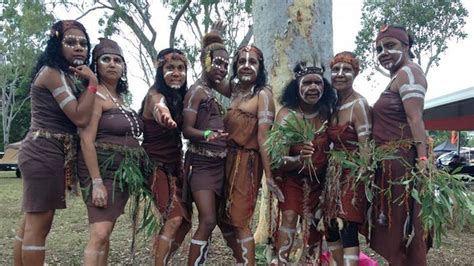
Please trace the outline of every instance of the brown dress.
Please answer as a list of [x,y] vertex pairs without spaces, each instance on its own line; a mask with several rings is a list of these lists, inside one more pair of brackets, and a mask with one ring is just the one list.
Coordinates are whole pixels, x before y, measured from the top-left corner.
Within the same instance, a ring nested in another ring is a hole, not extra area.
[[177,129],[170,129],[160,126],[155,120],[149,119],[144,119],[144,139],[142,146],[146,151],[151,160],[155,163],[155,169],[153,175],[149,177],[150,188],[155,198],[155,204],[159,211],[164,221],[177,217],[184,217],[189,223],[191,220],[190,214],[191,210],[186,205],[182,198],[184,178],[183,174],[182,163],[183,159],[181,133],[180,129],[182,125],[182,116],[178,115],[175,119],[178,125]]
[[[93,223],[105,221],[114,222],[123,212],[129,196],[128,188],[121,184],[115,174],[124,157],[121,153],[114,151],[117,147],[130,148],[140,148],[138,141],[132,136],[130,123],[118,107],[103,112],[99,122],[96,138],[96,148],[98,163],[101,171],[101,175],[103,182],[108,194],[108,201],[107,208],[96,207],[92,202],[92,191],[91,178],[83,157],[83,153],[79,151],[78,162],[78,173],[79,179],[83,192],[83,196],[88,211],[89,223]],[[113,158],[113,162],[105,168],[104,165],[109,158]],[[131,116],[133,111],[127,111],[128,115]],[[142,127],[142,125],[134,125],[134,128],[138,126]],[[112,149],[106,148],[108,145]],[[137,117],[139,115],[133,114]]]
[[[324,186],[326,169],[328,160],[327,153],[329,150],[329,141],[328,136],[325,132],[316,136],[312,142],[315,149],[312,158],[313,164],[316,169],[317,180],[313,175],[312,180],[309,175],[309,171],[306,167],[300,174],[299,169],[291,172],[285,172],[279,171],[274,174],[279,175],[283,178],[279,185],[285,197],[285,201],[278,204],[281,211],[290,210],[295,211],[298,215],[303,216],[304,207],[309,209],[310,213],[314,214],[319,204],[319,197],[320,197]],[[290,152],[290,156],[299,155],[302,146],[296,145],[291,147]],[[308,193],[308,198],[305,203],[304,197],[304,193]],[[310,191],[305,191],[305,182]]]
[[[404,187],[399,185],[393,185],[391,189],[391,199],[381,193],[377,194],[374,200],[375,204],[373,212],[372,222],[374,226],[371,233],[371,240],[370,245],[372,249],[381,255],[394,265],[426,265],[426,254],[429,246],[423,236],[423,231],[419,215],[420,213],[420,205],[410,197],[407,205],[403,204],[399,207],[399,203],[393,203],[394,200],[405,193]],[[373,108],[373,137],[377,145],[384,145],[401,140],[411,140],[412,136],[402,101],[398,93],[388,89],[383,92]],[[400,145],[396,155],[400,156],[411,165],[407,168],[398,160],[385,161],[376,174],[376,185],[383,189],[388,189],[388,181],[397,180],[403,177],[407,172],[411,171],[415,164],[416,150],[413,146]],[[415,235],[410,245],[407,248],[403,239],[403,230],[407,215],[410,211],[415,231]],[[382,212],[386,218],[383,224],[378,221],[381,217]],[[406,206],[410,206],[408,210]]]
[[32,86],[30,91],[31,99],[31,124],[30,129],[26,137],[22,142],[19,154],[18,162],[23,178],[23,199],[22,208],[24,212],[43,212],[51,210],[66,208],[65,192],[66,186],[66,180],[65,176],[68,172],[72,175],[74,159],[76,155],[76,127],[72,122],[64,113],[48,89]]
[[[324,187],[326,171],[328,161],[327,154],[329,150],[329,141],[327,133],[324,132],[316,136],[312,142],[315,150],[312,156],[312,162],[316,169],[316,177],[310,177],[309,169],[305,168],[299,173],[299,169],[291,172],[275,171],[274,175],[278,180],[278,176],[282,177],[282,180],[278,182],[284,196],[285,202],[279,202],[279,209],[283,212],[287,210],[295,211],[301,217],[306,217],[309,215],[312,219],[320,206],[320,197]],[[317,221],[313,219],[308,225],[313,225],[308,228],[308,234],[303,236],[303,239],[311,246],[321,240],[321,235],[316,228]],[[295,145],[290,148],[290,156],[299,155],[302,147],[301,145]]]
[[[364,187],[361,183],[357,188],[353,189],[355,178],[351,173],[350,169],[342,169],[342,176],[329,178],[339,178],[340,190],[340,195],[335,196],[341,199],[341,211],[331,210],[326,210],[326,213],[339,217],[347,221],[355,222],[360,224],[364,222],[365,218],[366,199],[365,194]],[[334,146],[333,149],[336,151],[343,151],[352,152],[358,149],[358,145],[354,144],[358,142],[358,136],[353,124],[348,122],[348,123],[341,125],[333,125],[328,128],[327,133]]]
[[[191,141],[185,156],[185,176],[186,178],[185,185],[187,193],[186,202],[191,203],[192,193],[201,190],[212,190],[218,197],[223,197],[224,181],[224,172],[226,152],[226,145],[225,140],[203,141]],[[215,131],[220,130],[224,130],[224,124],[220,105],[214,97],[209,97],[200,103],[198,110],[194,127],[200,130],[210,129]]]
[[229,109],[224,119],[226,131],[229,135],[228,140],[228,151],[226,163],[226,181],[227,179],[226,194],[227,199],[226,208],[226,222],[238,228],[244,228],[249,226],[254,212],[258,193],[263,172],[262,164],[257,137],[258,129],[258,120],[256,115],[239,109]]

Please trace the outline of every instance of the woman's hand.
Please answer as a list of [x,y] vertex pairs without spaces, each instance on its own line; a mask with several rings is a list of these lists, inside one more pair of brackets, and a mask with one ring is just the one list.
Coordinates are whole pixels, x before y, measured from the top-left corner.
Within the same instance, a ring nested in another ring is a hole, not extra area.
[[225,130],[216,130],[218,131],[213,131],[211,132],[206,140],[207,141],[212,141],[221,139],[225,139],[227,138],[229,134],[225,132],[223,131]]
[[313,142],[305,142],[303,145],[302,149],[300,150],[300,154],[301,160],[303,160],[310,159],[312,156],[314,152]]
[[78,76],[82,79],[88,80],[90,86],[91,85],[98,86],[98,80],[95,74],[88,66],[84,65],[79,65],[81,66],[74,67],[70,66],[69,68],[74,74]]
[[169,129],[172,129],[177,127],[177,123],[173,120],[170,113],[168,112],[161,112],[161,121],[163,125],[164,126]]
[[272,177],[266,177],[266,180],[269,191],[274,194],[277,198],[279,202],[284,202],[284,196],[281,190]]
[[92,202],[96,207],[107,208],[108,197],[106,188],[105,187],[102,178],[93,178],[92,181]]

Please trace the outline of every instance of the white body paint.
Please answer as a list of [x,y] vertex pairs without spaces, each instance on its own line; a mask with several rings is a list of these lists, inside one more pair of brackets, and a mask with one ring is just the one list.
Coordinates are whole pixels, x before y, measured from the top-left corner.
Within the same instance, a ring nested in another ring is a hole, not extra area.
[[[305,88],[302,89],[303,83],[306,76],[303,76],[300,80],[299,84],[299,88],[298,91],[301,99],[306,103],[311,104],[310,102],[306,100],[305,96],[306,94],[310,89],[310,87],[309,86]],[[316,86],[317,91],[318,89],[319,95],[319,96],[317,100],[318,102],[321,97],[322,97],[323,93],[321,86]],[[323,80],[321,76],[317,74],[316,74],[321,80],[321,81]]]
[[383,41],[381,44],[382,48],[382,52],[380,52],[377,56],[377,58],[380,62],[380,57],[385,53],[390,53],[388,54],[394,55],[398,54],[398,58],[395,63],[389,63],[385,65],[383,65],[386,69],[390,69],[398,65],[401,61],[403,54],[403,52],[399,50],[389,49],[390,50],[385,50],[385,45],[384,47]]

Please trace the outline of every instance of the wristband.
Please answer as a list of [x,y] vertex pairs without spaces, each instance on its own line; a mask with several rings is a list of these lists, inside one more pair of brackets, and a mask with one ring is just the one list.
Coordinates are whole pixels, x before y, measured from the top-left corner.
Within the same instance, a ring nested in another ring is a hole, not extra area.
[[92,182],[93,186],[103,184],[103,182],[102,178],[92,178]]
[[427,156],[420,156],[418,159],[418,160],[423,161],[427,161],[428,160]]
[[212,130],[208,129],[207,129],[203,132],[203,136],[206,141],[207,141],[209,137],[212,132]]
[[88,85],[87,90],[94,94],[97,92],[97,87],[94,85]]

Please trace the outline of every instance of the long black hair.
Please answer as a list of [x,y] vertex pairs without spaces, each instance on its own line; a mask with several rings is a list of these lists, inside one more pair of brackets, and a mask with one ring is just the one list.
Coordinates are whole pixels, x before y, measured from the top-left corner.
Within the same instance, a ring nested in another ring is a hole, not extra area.
[[234,80],[236,79],[238,74],[237,71],[237,65],[240,58],[240,55],[242,51],[248,51],[252,50],[256,52],[258,57],[259,67],[257,71],[257,75],[254,93],[252,96],[257,94],[258,92],[266,87],[267,83],[267,74],[264,63],[263,54],[261,50],[255,46],[251,45],[249,46],[243,46],[239,48],[234,56],[232,68],[232,75],[230,79],[230,80]]
[[81,30],[84,34],[87,40],[87,52],[86,59],[84,64],[88,65],[90,56],[91,48],[90,39],[88,34],[84,26],[80,22],[73,20],[69,20],[65,21],[63,20],[57,22],[52,26],[49,40],[47,41],[47,45],[44,51],[40,56],[34,69],[32,73],[32,81],[36,76],[37,74],[43,66],[47,66],[53,68],[58,69],[66,73],[70,73],[69,67],[71,64],[67,61],[62,52],[62,41],[64,37],[64,33],[68,30],[74,28]]
[[[304,75],[298,78],[294,78],[288,83],[283,92],[281,96],[279,101],[281,105],[293,110],[298,110],[299,106],[299,98],[300,100],[299,91],[299,80],[304,77]],[[324,119],[329,119],[334,108],[336,101],[336,95],[331,85],[328,80],[321,75],[323,79],[323,83],[324,87],[322,97],[318,100],[319,110],[320,114],[324,116]],[[305,61],[297,64],[293,70],[293,73],[301,72],[306,64]]]
[[[160,51],[157,57],[158,65],[155,78],[155,81],[151,88],[164,96],[169,110],[173,119],[178,122],[182,120],[177,118],[182,116],[183,106],[183,102],[187,89],[187,81],[185,80],[184,84],[178,89],[174,89],[168,86],[165,81],[164,78],[163,68],[165,63],[165,56],[169,54],[175,53],[181,55],[185,57],[184,53],[180,50],[173,48],[167,48]],[[141,106],[140,114],[143,114],[146,96]],[[182,125],[177,124],[180,129]],[[187,68],[186,62],[185,67]]]

